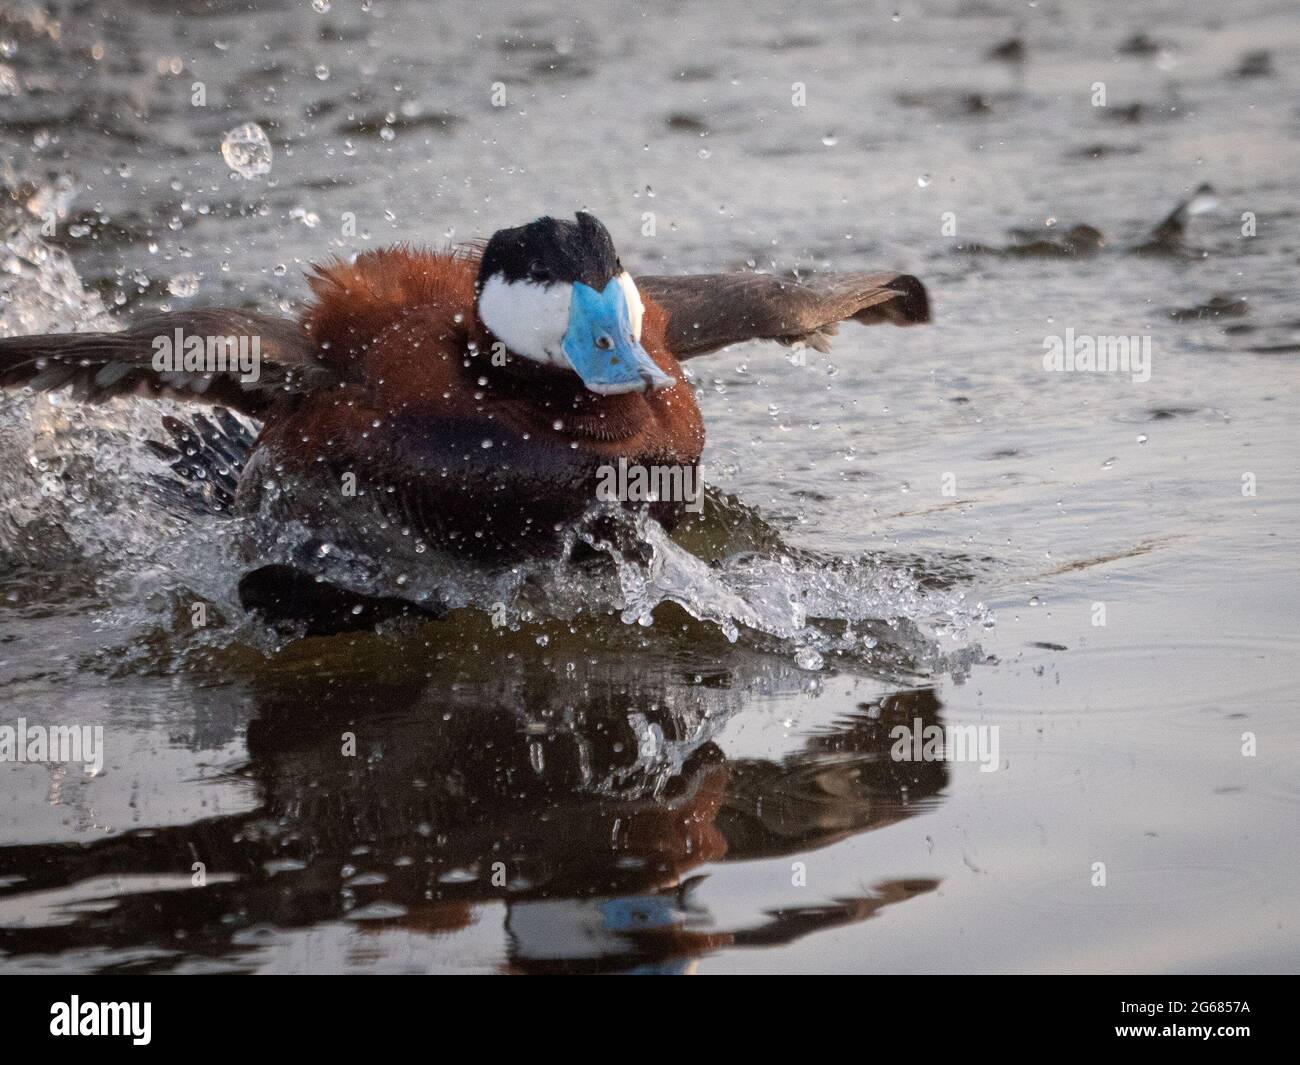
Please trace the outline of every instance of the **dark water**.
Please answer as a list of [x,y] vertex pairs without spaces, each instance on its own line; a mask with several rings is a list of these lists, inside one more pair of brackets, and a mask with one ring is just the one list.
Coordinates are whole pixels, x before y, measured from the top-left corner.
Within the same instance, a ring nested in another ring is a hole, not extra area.
[[[918,330],[844,328],[830,357],[748,345],[692,363],[708,427],[707,479],[732,499],[676,541],[643,527],[644,557],[615,559],[601,574],[543,565],[492,578],[457,573],[460,610],[419,630],[285,643],[238,617],[233,524],[159,508],[149,490],[164,471],[138,442],[162,436],[159,403],[83,409],[62,398],[0,398],[0,722],[104,726],[104,767],[0,763],[0,969],[200,971],[1277,971],[1297,968],[1298,458],[1300,27],[1293,5],[1252,0],[1221,13],[1185,4],[1020,3],[615,5],[334,3],[322,14],[307,3],[0,4],[0,333],[104,327],[150,309],[221,303],[295,311],[308,262],[401,239],[434,244],[585,206],[608,224],[626,261],[638,270],[906,268],[928,283],[937,320]],[[1045,371],[1044,338],[1065,333],[1150,337],[1150,377]],[[892,758],[894,726],[995,727],[998,766]],[[270,174],[245,180],[222,160],[222,134],[248,121],[262,125],[274,149]],[[1143,249],[1152,226],[1207,181],[1218,207],[1191,217],[1181,240]],[[1083,223],[1102,231],[1102,247],[1068,255],[1065,233]],[[188,608],[201,598],[215,620],[196,632]],[[1016,37],[1022,60],[988,56]]]

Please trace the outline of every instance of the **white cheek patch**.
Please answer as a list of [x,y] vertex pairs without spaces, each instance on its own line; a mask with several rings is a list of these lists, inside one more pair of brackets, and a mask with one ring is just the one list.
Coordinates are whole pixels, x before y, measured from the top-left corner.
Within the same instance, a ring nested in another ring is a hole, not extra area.
[[569,362],[562,350],[562,342],[568,329],[573,287],[567,283],[554,283],[548,286],[525,280],[509,282],[499,275],[492,275],[484,284],[478,300],[479,315],[485,326],[515,354],[537,362],[569,368]]
[[623,290],[626,300],[633,339],[639,343],[641,337],[644,306],[634,282],[630,275],[625,271],[618,276],[619,283]]

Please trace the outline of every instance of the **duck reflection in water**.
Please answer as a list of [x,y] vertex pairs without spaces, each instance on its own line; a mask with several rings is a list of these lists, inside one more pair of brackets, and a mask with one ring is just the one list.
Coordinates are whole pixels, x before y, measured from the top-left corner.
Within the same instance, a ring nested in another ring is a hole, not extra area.
[[[9,955],[54,955],[111,946],[117,959],[129,948],[148,972],[173,968],[178,947],[223,969],[256,968],[259,941],[348,920],[361,932],[347,938],[347,968],[394,956],[373,937],[402,932],[423,943],[421,968],[443,964],[436,938],[503,918],[505,943],[498,963],[505,971],[683,971],[699,956],[727,949],[781,945],[811,933],[867,919],[886,906],[935,889],[937,881],[859,873],[860,895],[834,898],[772,909],[757,902],[740,927],[722,927],[698,898],[718,863],[798,858],[854,835],[890,825],[932,805],[948,780],[946,764],[892,762],[890,728],[901,723],[940,724],[940,705],[932,689],[902,688],[855,709],[770,757],[726,757],[717,740],[728,721],[759,692],[798,695],[808,677],[782,659],[731,645],[697,625],[672,640],[673,654],[630,629],[610,637],[621,646],[592,658],[592,632],[559,630],[545,649],[524,633],[493,634],[476,615],[461,622],[455,647],[425,629],[397,646],[369,635],[346,641],[307,641],[251,672],[246,774],[257,790],[255,810],[176,826],[134,830],[94,843],[11,846],[0,849],[0,868],[31,870],[26,879],[0,887],[0,906],[12,913],[26,893],[54,894],[98,877],[189,875],[194,861],[205,863],[207,887],[118,894],[86,908],[83,890],[57,920],[0,927],[0,950]],[[775,862],[770,898],[790,888],[790,863]]]

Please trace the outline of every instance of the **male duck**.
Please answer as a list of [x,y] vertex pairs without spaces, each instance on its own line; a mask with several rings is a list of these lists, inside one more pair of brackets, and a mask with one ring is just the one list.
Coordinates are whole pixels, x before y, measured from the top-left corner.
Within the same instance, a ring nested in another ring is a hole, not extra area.
[[[234,508],[303,522],[364,549],[395,516],[429,546],[501,561],[545,548],[592,503],[598,468],[613,463],[695,466],[705,443],[702,416],[679,362],[740,341],[763,338],[825,350],[839,320],[906,325],[929,320],[927,294],[916,277],[890,273],[845,273],[797,281],[750,273],[630,277],[606,227],[581,211],[574,222],[548,217],[497,232],[487,242],[434,253],[400,246],[318,266],[308,278],[314,297],[299,321],[230,309],[187,310],[149,316],[122,332],[0,338],[0,386],[52,389],[71,384],[76,398],[92,402],[119,395],[164,396],[228,407],[260,421],[263,426],[239,477]],[[255,343],[261,362],[253,374],[209,362],[166,363],[157,354],[173,337],[232,338]],[[242,589],[246,605],[266,607],[285,597],[247,579]]]

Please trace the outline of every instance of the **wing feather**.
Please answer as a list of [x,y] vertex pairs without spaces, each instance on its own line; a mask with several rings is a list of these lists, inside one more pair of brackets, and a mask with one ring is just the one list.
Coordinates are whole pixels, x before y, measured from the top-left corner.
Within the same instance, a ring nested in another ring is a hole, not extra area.
[[691,358],[745,340],[770,339],[787,344],[804,343],[822,351],[829,351],[829,338],[835,334],[839,322],[852,319],[865,324],[890,323],[903,326],[930,321],[929,302],[924,284],[911,275],[895,273],[835,273],[797,281],[752,272],[674,276],[646,276],[635,279],[640,290],[668,313],[667,345],[677,359]]
[[[283,394],[320,386],[331,377],[317,359],[313,342],[294,320],[225,308],[209,308],[149,316],[120,332],[59,334],[0,338],[0,387],[52,390],[72,384],[75,398],[92,403],[123,395],[161,396],[222,405],[255,417]],[[255,379],[246,380],[236,371],[191,372],[154,368],[156,337],[174,338],[179,328],[184,336],[258,338],[259,364]]]

